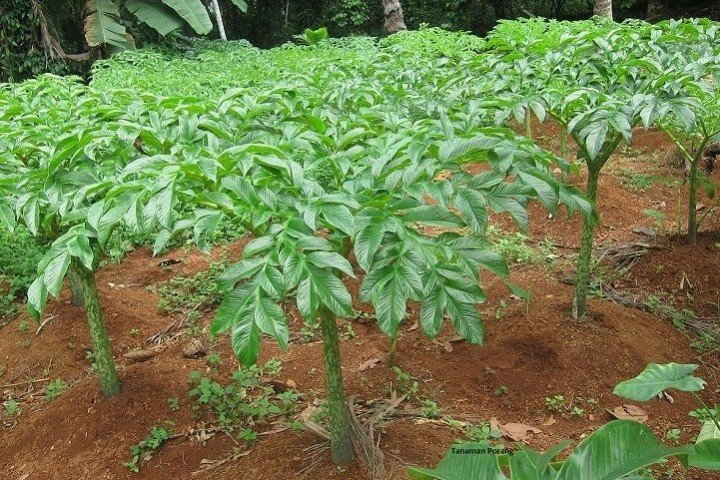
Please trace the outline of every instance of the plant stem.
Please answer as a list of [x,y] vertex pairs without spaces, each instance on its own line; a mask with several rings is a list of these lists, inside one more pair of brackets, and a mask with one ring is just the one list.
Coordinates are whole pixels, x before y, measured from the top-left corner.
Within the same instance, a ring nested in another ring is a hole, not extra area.
[[525,135],[528,139],[532,139],[533,138],[532,127],[532,119],[531,112],[530,108],[526,108],[525,113],[524,121],[525,125]]
[[697,243],[697,233],[698,229],[697,216],[697,189],[699,156],[696,156],[691,163],[690,169],[689,182],[688,216],[688,238],[690,245],[695,246]]
[[84,307],[85,301],[82,285],[75,269],[71,268],[68,273],[69,278],[70,282],[72,301],[72,305],[76,307]]
[[395,358],[397,343],[397,339],[398,341],[397,335],[391,338],[390,347],[388,354],[387,361],[388,365],[391,367],[395,366]]
[[330,417],[330,427],[332,458],[333,462],[340,465],[352,462],[354,456],[349,417],[343,389],[343,381],[339,345],[339,338],[335,316],[330,310],[323,306],[319,310],[320,321],[323,338],[324,357],[326,369],[326,385],[328,397],[328,409]]
[[74,258],[71,267],[77,276],[82,289],[85,302],[85,307],[90,336],[92,341],[95,369],[98,375],[102,391],[106,396],[111,397],[118,395],[121,389],[121,385],[117,374],[110,341],[105,325],[100,303],[94,272],[88,269]]
[[[572,315],[575,320],[581,319],[586,314],[586,307],[592,258],[593,236],[596,218],[592,217],[585,217],[583,220],[583,226],[577,271],[575,282],[575,292],[572,311]],[[594,205],[597,195],[600,167],[588,161],[588,172],[587,189],[586,194],[589,199]]]

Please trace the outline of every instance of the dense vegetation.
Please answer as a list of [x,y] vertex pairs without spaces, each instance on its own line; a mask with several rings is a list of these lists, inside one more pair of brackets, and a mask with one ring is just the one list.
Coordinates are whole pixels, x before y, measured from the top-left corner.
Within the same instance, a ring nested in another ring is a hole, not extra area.
[[[284,349],[289,344],[288,311],[294,308],[306,323],[319,322],[324,344],[333,460],[345,464],[353,459],[352,438],[340,364],[337,319],[351,317],[354,302],[370,302],[380,329],[389,337],[389,363],[409,304],[420,304],[419,327],[430,337],[436,337],[446,319],[469,343],[483,343],[483,321],[476,307],[485,301],[482,272],[499,276],[516,295],[527,298],[527,292],[511,284],[505,259],[492,249],[486,235],[493,215],[508,215],[520,231],[527,229],[529,203],[538,202],[551,212],[583,215],[582,243],[578,258],[573,316],[580,321],[586,317],[599,177],[617,148],[632,141],[634,128],[658,126],[669,133],[690,162],[687,235],[694,243],[699,225],[694,210],[698,184],[714,190],[698,167],[708,145],[720,139],[720,121],[714,108],[720,68],[720,27],[709,21],[665,22],[655,26],[637,20],[621,24],[601,19],[573,23],[538,20],[502,22],[486,39],[432,28],[396,34],[380,40],[364,37],[326,40],[303,46],[289,44],[264,52],[244,42],[188,42],[180,59],[161,48],[122,52],[95,64],[89,86],[76,77],[45,75],[23,83],[2,85],[0,92],[0,220],[7,229],[21,228],[36,237],[45,250],[26,295],[29,312],[39,320],[49,297],[58,297],[67,275],[84,298],[96,372],[108,397],[121,391],[94,276],[116,236],[152,239],[156,254],[184,235],[206,251],[220,225],[231,224],[253,235],[240,260],[223,274],[223,299],[211,327],[212,337],[228,333],[237,359],[247,367],[258,361],[262,335],[272,336]],[[560,158],[533,143],[532,118],[556,121],[569,139]],[[570,170],[587,169],[586,193],[562,182]],[[628,442],[646,434],[645,428],[628,427],[622,434]],[[345,284],[348,277],[363,278],[356,299]]]

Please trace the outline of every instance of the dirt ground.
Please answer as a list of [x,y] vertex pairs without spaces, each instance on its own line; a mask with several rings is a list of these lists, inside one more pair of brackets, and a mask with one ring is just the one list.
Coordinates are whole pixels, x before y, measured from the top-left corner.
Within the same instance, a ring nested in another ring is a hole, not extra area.
[[[197,252],[178,250],[158,259],[143,248],[98,273],[102,300],[123,383],[122,395],[108,400],[101,395],[85,354],[90,344],[82,310],[69,305],[69,292],[49,305],[45,318],[52,318],[37,336],[33,322],[26,332],[17,327],[23,316],[0,331],[0,367],[7,366],[0,380],[1,399],[20,398],[20,417],[0,416],[0,478],[9,480],[146,479],[369,479],[362,466],[334,467],[326,450],[312,456],[307,449],[321,442],[313,433],[287,430],[263,436],[251,446],[220,433],[200,445],[185,438],[171,439],[136,475],[121,464],[130,458],[129,447],[144,438],[151,427],[172,419],[178,432],[194,426],[188,390],[188,373],[208,368],[205,359],[186,359],[180,354],[188,338],[180,338],[146,363],[133,363],[121,356],[173,321],[158,308],[157,284],[176,276],[188,276],[207,268],[211,259]],[[551,218],[540,206],[531,206],[530,243],[545,241],[555,246],[554,267],[515,265],[511,279],[532,292],[530,304],[512,298],[503,283],[488,276],[483,282],[490,300],[484,306],[487,339],[482,347],[456,341],[448,328],[433,342],[413,326],[418,310],[412,305],[398,343],[397,364],[419,381],[421,396],[438,401],[444,415],[476,421],[520,422],[541,430],[526,443],[543,449],[566,437],[578,441],[611,418],[606,411],[628,402],[612,395],[614,385],[639,373],[649,362],[701,363],[698,374],[709,382],[703,397],[708,404],[720,403],[719,352],[699,354],[690,347],[691,339],[666,319],[600,299],[589,300],[589,319],[581,324],[568,318],[573,288],[560,280],[572,273],[572,259],[578,248],[580,219],[576,217]],[[601,182],[598,207],[602,221],[596,235],[598,250],[617,243],[640,242],[656,245],[614,284],[632,295],[654,294],[677,308],[688,308],[704,319],[720,323],[720,215],[711,215],[703,225],[699,245],[691,248],[682,238],[672,236],[686,208],[678,203],[678,190],[685,191],[682,169],[672,162],[672,145],[657,131],[638,131],[633,147],[623,150],[610,163]],[[406,479],[406,465],[435,465],[461,430],[401,413],[379,429],[391,479]],[[342,342],[343,369],[348,394],[363,402],[387,397],[396,375],[384,362],[390,344],[371,320],[354,322],[355,337]],[[324,395],[321,342],[291,344],[285,352],[266,339],[261,359],[282,358],[281,380],[295,383],[306,404]],[[689,441],[699,431],[697,422],[687,414],[696,408],[691,396],[675,392],[673,404],[659,399],[640,405],[649,415],[648,423],[661,438],[669,429],[682,428],[682,441]],[[549,413],[544,398],[558,395],[570,400],[596,398],[597,406],[586,404],[583,418]],[[47,379],[63,378],[72,388],[51,403],[42,401]],[[222,356],[221,376],[229,376],[234,364],[226,335],[211,348]],[[540,142],[557,149],[557,128],[547,125],[535,129]],[[238,259],[245,240],[213,251],[212,258]],[[196,474],[203,460],[218,460],[236,452],[245,454],[218,467]],[[692,471],[682,478],[712,479],[720,476]],[[655,238],[634,233],[639,226],[656,229]],[[170,411],[167,399],[178,396],[181,409]],[[663,212],[664,219],[659,221],[646,214],[647,209]],[[374,368],[360,369],[361,363],[380,358]],[[506,218],[496,218],[496,224],[512,229]],[[181,262],[164,267],[160,261],[169,258]],[[581,187],[582,173],[570,179]],[[264,431],[277,430],[277,425],[265,425]],[[213,312],[208,312],[202,324],[209,322]],[[356,308],[371,312],[365,304]]]

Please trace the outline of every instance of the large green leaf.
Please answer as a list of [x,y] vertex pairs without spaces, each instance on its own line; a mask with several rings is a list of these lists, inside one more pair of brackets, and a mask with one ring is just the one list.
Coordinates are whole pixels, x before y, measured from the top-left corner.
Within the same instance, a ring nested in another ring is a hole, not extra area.
[[641,468],[652,465],[669,456],[687,456],[689,451],[688,447],[666,448],[653,434],[649,427],[634,421],[624,420],[615,420],[605,425],[583,440],[568,458],[564,462],[558,473],[557,480],[616,480]]
[[207,10],[201,0],[162,0],[163,3],[171,8],[190,25],[196,33],[203,35],[209,33],[213,27]]
[[670,363],[668,364],[650,364],[637,377],[622,382],[615,387],[614,394],[636,401],[647,401],[656,396],[666,389],[673,388],[690,393],[704,389],[705,382],[701,379],[691,375],[699,366],[692,364],[684,364]]
[[109,0],[88,0],[85,6],[84,33],[88,45],[92,47],[106,44],[122,48],[128,48],[130,45],[126,36],[127,33],[125,27],[119,23],[120,13],[116,4]]
[[705,440],[695,445],[694,449],[689,456],[689,465],[695,468],[718,471],[720,470],[720,439]]
[[494,480],[508,480],[498,463],[498,458],[487,444],[461,443],[455,445],[448,451],[435,469],[416,467],[410,467],[407,472],[412,480],[467,480],[471,479]]
[[182,20],[175,14],[175,12],[162,3],[158,3],[157,0],[127,0],[126,5],[127,10],[136,16],[140,21],[145,23],[163,36],[181,27],[183,24]]

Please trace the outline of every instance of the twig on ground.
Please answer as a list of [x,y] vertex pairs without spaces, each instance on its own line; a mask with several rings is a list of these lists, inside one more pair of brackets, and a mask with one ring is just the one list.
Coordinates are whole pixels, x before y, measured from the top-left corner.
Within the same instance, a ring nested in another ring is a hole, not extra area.
[[35,333],[35,335],[39,335],[46,325],[51,321],[56,318],[57,318],[57,315],[52,315],[43,320],[43,321],[39,326]]

